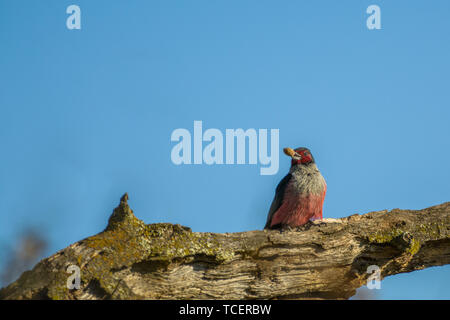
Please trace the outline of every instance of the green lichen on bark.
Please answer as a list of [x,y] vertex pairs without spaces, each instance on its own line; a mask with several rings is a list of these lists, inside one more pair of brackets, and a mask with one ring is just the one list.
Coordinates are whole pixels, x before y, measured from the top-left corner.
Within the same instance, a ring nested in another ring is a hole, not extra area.
[[410,245],[406,250],[409,254],[414,255],[420,250],[421,245],[420,241],[419,241],[412,237]]
[[[190,228],[176,224],[164,223],[151,224],[147,225],[136,217],[125,201],[121,201],[118,207],[114,210],[104,231],[94,236],[82,240],[80,244],[93,251],[89,261],[84,261],[82,255],[77,255],[69,249],[65,253],[69,261],[81,268],[82,280],[82,286],[95,282],[109,296],[119,297],[127,294],[127,290],[119,285],[120,279],[115,275],[115,271],[132,266],[134,264],[144,261],[151,263],[168,265],[175,259],[183,259],[197,255],[202,255],[217,263],[224,263],[234,258],[233,250],[222,245],[214,234],[208,233],[193,233]],[[62,270],[55,275],[47,295],[52,299],[70,299],[70,290],[67,289],[66,282],[69,275]]]
[[437,239],[439,238],[446,233],[446,227],[444,222],[432,222],[434,223],[423,224],[419,224],[416,229],[417,234],[423,238],[428,239]]
[[444,235],[446,235],[445,224],[444,222],[433,222],[431,223],[422,223],[417,225],[412,231],[408,232],[400,228],[392,227],[374,232],[368,235],[367,239],[370,243],[381,244],[393,244],[404,249],[404,251],[414,256],[420,249],[423,241],[428,240],[440,239]]
[[367,238],[370,243],[373,243],[382,244],[391,242],[393,239],[403,234],[403,230],[397,228],[393,228],[393,229],[377,231],[373,233],[368,235]]
[[[193,233],[190,228],[176,224],[162,223],[145,225],[142,221],[136,218],[127,204],[122,203],[115,209],[108,225],[104,232],[84,240],[87,246],[97,250],[101,250],[104,261],[113,264],[111,267],[120,267],[121,264],[127,264],[152,257],[158,257],[165,260],[171,260],[175,258],[182,258],[188,256],[201,254],[215,258],[219,262],[223,262],[233,258],[233,250],[225,247],[219,242],[214,234],[210,233]],[[110,257],[107,253],[112,253],[115,255]]]

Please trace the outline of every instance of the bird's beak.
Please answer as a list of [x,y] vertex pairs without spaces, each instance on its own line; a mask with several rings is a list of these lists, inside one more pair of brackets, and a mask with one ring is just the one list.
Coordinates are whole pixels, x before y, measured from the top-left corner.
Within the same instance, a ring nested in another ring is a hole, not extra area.
[[291,148],[284,148],[283,150],[285,154],[291,157],[291,158],[297,153]]

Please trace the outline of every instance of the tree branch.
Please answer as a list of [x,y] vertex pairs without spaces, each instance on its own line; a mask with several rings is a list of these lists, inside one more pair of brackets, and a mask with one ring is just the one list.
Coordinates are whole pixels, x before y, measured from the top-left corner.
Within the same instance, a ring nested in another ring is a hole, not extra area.
[[[0,299],[240,299],[296,299],[311,298],[346,299],[355,294],[357,288],[365,284],[369,275],[367,269],[371,264],[380,267],[382,278],[392,275],[450,263],[450,202],[421,210],[398,210],[373,212],[362,215],[354,215],[340,219],[328,219],[321,223],[309,223],[297,230],[279,231],[254,231],[222,234],[193,232],[187,227],[165,223],[146,225],[135,217],[124,196],[111,216],[107,227],[103,232],[75,243],[38,263],[32,270],[26,272],[15,282],[0,291]],[[70,265],[79,266],[81,274],[81,286],[79,290],[67,288],[67,279],[71,274],[66,271]]]

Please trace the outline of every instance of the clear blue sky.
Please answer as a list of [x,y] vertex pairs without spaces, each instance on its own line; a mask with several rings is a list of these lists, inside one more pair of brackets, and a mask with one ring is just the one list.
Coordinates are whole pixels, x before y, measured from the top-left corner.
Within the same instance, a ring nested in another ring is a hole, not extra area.
[[[174,165],[170,160],[172,130],[179,128],[193,129],[193,120],[202,120],[204,129],[275,128],[280,130],[280,147],[309,146],[328,184],[323,216],[336,218],[369,211],[397,208],[418,209],[449,201],[450,161],[450,92],[448,76],[450,72],[450,1],[392,1],[277,1],[246,0],[150,1],[54,0],[38,1],[0,0],[0,143],[0,242],[9,243],[26,226],[37,226],[49,237],[51,245],[46,255],[102,230],[122,194],[127,190],[134,213],[147,223],[170,222],[190,226],[194,231],[235,232],[262,228],[277,184],[289,169],[289,160],[280,153],[280,169],[277,175],[261,176],[257,165]],[[388,278],[382,282],[381,298],[450,299],[450,265]],[[366,26],[366,8],[371,4],[380,5],[382,29],[369,31]],[[66,9],[71,3],[81,6],[82,30],[68,30]]]

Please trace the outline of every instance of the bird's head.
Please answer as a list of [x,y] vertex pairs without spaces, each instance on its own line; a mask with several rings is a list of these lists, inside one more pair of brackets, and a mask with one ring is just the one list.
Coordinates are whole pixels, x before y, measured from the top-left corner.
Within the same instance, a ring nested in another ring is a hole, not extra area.
[[295,150],[291,148],[285,148],[283,149],[284,153],[292,158],[291,163],[291,167],[298,165],[308,165],[312,163],[315,163],[314,159],[309,149],[307,148],[302,147],[295,149]]

